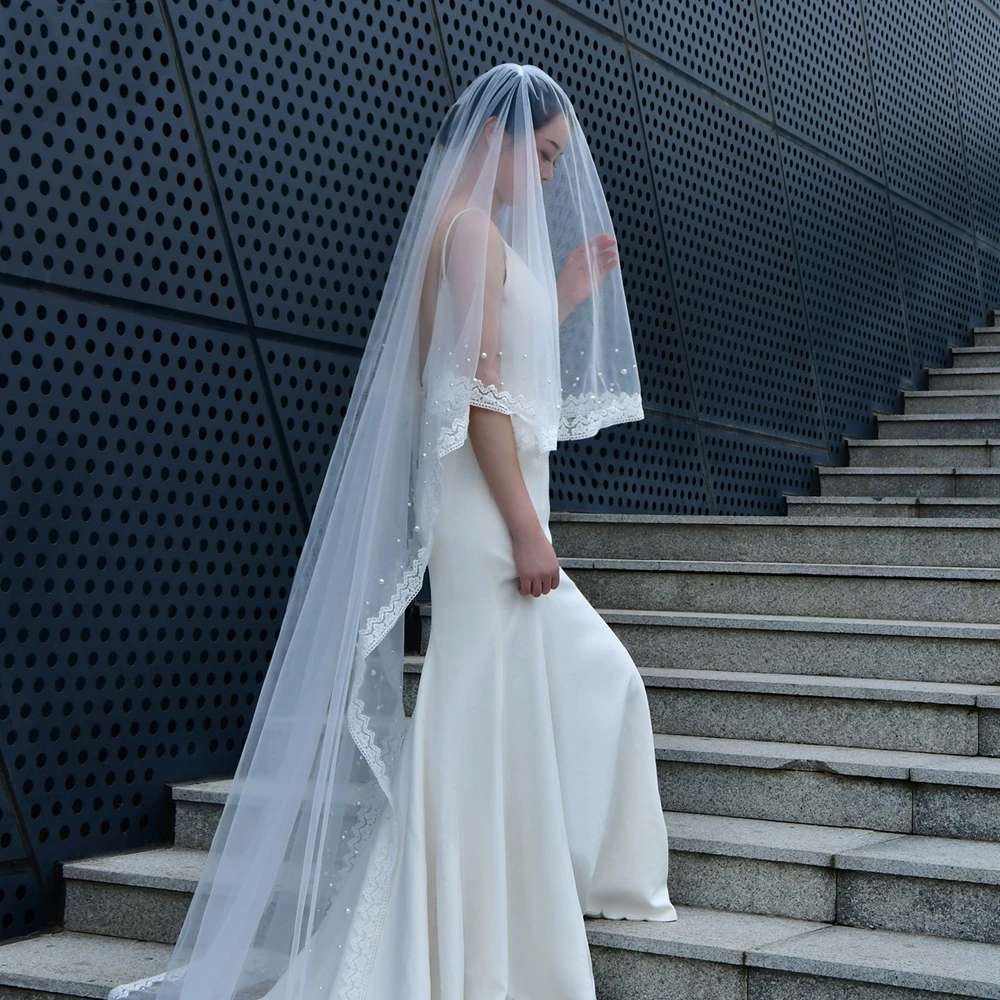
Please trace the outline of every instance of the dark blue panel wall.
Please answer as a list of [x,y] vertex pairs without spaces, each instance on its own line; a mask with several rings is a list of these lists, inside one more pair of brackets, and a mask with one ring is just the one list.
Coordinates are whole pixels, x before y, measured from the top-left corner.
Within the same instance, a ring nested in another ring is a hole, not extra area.
[[687,0],[480,0],[159,0],[47,4],[0,0],[0,600],[0,937],[29,932],[54,915],[56,861],[157,841],[166,834],[166,781],[233,771],[275,639],[298,554],[345,410],[402,221],[430,141],[448,105],[473,77],[496,61],[531,61],[555,75],[571,95],[591,142],[615,221],[644,389],[647,419],[560,448],[552,457],[553,508],[670,513],[780,513],[785,493],[813,490],[816,463],[842,460],[844,436],[869,432],[875,409],[887,409],[1000,301],[1000,164],[995,123],[1000,115],[1000,7],[982,0]]

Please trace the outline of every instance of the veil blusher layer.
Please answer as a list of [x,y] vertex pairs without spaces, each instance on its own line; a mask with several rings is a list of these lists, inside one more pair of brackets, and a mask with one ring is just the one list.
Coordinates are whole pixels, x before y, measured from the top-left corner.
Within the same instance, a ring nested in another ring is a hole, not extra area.
[[[406,730],[402,704],[403,612],[419,590],[427,567],[441,495],[441,461],[467,439],[470,406],[484,406],[511,414],[518,447],[548,453],[561,441],[589,437],[606,426],[643,418],[641,395],[620,269],[599,280],[591,259],[592,292],[559,323],[556,275],[571,252],[598,233],[613,233],[608,207],[581,126],[565,93],[548,75],[533,67],[502,63],[473,81],[446,116],[447,128],[431,147],[402,228],[348,407],[306,536],[278,637],[227,801],[165,975],[114,990],[112,1000],[157,996],[158,1000],[251,1000],[314,1000],[317,995],[363,998],[398,851],[394,780]],[[483,303],[489,219],[541,288],[549,309],[533,319],[531,336],[513,353],[488,334],[500,327]],[[426,270],[443,215],[460,198],[488,224],[461,226],[460,264],[439,288],[426,362],[420,366],[420,308]],[[536,108],[555,105],[566,118],[570,138],[551,180],[542,185],[534,138]],[[493,199],[502,165],[511,174],[513,189],[493,218]],[[482,129],[490,116],[499,124],[489,140]],[[323,950],[310,949],[321,926]]]

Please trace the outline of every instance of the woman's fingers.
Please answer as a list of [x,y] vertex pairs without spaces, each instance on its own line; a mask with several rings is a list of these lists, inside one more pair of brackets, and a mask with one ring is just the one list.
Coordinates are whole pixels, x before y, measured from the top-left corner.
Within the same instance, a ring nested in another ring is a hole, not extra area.
[[559,586],[560,579],[558,573],[554,575],[529,577],[525,576],[519,577],[519,593],[523,596],[532,596],[537,597],[546,595]]
[[600,233],[590,239],[590,245],[601,277],[607,276],[619,263],[616,239],[611,235],[606,233]]

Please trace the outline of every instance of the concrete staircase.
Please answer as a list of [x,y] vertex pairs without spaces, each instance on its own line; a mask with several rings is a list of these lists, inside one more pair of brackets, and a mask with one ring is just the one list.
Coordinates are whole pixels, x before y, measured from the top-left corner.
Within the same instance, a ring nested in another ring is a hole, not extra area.
[[[681,517],[553,514],[551,531],[563,566],[629,649],[647,684],[664,816],[671,838],[671,891],[681,919],[672,924],[587,919],[600,1000],[945,1000],[1000,997],[1000,535],[993,493],[963,494],[993,468],[989,410],[916,412],[912,400],[984,402],[988,387],[939,389],[934,382],[927,393],[908,394],[904,416],[880,418],[878,442],[852,442],[850,470],[823,470],[824,496],[790,500],[788,518]],[[161,973],[189,903],[230,784],[225,779],[173,785],[174,839],[153,849],[66,862],[63,929],[0,946],[0,1000],[106,997],[114,986]],[[955,370],[993,379],[1000,399],[1000,322],[977,333],[977,348],[996,346],[996,361]],[[405,707],[411,712],[419,683],[422,656],[406,658]],[[906,492],[886,501],[876,476],[906,474]],[[886,428],[914,428],[912,421],[944,421],[906,437],[886,437]],[[953,436],[966,418],[980,439]],[[431,608],[421,609],[425,649]],[[939,480],[953,492],[928,493]]]
[[973,330],[973,346],[953,349],[953,367],[929,370],[926,391],[903,391],[904,413],[877,415],[878,435],[876,440],[849,440],[849,467],[820,467],[821,497],[787,497],[788,512],[796,516],[958,517],[971,518],[1000,517],[1000,313],[993,313],[994,325]]

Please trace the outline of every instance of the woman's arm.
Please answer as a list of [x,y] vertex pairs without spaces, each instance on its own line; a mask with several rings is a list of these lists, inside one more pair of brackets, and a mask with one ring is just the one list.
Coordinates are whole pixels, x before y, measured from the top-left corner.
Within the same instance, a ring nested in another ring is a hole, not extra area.
[[470,410],[469,437],[484,476],[509,529],[512,541],[514,562],[519,576],[519,590],[522,595],[542,596],[559,584],[559,566],[556,554],[542,527],[527,490],[517,455],[511,417],[506,414],[474,406]]
[[[522,595],[542,596],[558,585],[559,571],[558,559],[542,527],[525,484],[517,454],[511,416],[473,404],[470,408],[468,434],[479,465],[511,535],[514,560],[519,576],[519,590]],[[469,212],[456,222],[455,231],[445,249],[446,269],[456,283],[475,284],[475,253],[462,253],[463,241],[468,250],[477,238],[486,240],[486,265],[480,357],[475,375],[485,384],[501,387],[500,319],[505,271],[504,246],[496,228],[483,214]],[[483,224],[489,227],[489,233],[482,232]],[[469,273],[463,274],[467,262]]]

